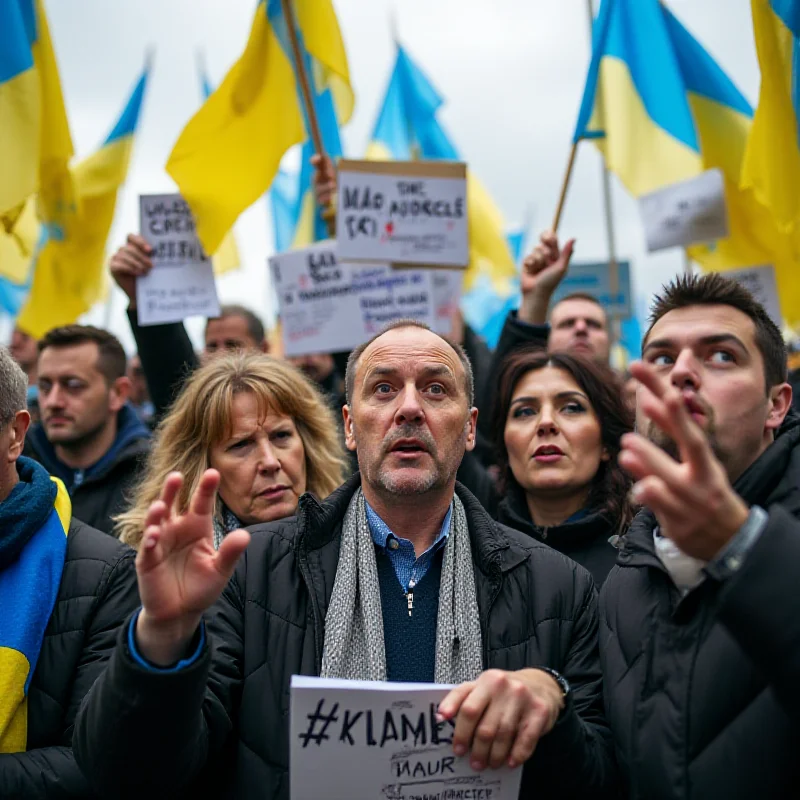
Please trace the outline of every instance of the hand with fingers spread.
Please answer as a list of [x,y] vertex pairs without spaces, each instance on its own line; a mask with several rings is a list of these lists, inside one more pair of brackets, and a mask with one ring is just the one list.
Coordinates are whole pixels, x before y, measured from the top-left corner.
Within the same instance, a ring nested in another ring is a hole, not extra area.
[[337,190],[336,170],[331,157],[314,154],[310,160],[315,169],[312,180],[317,204],[324,209],[330,207]]
[[197,629],[203,613],[217,600],[231,576],[238,560],[249,542],[250,534],[241,530],[228,533],[217,552],[213,544],[213,516],[216,494],[220,478],[216,470],[206,470],[192,498],[188,512],[179,513],[176,508],[176,501],[183,483],[181,473],[172,473],[166,479],[160,499],[151,505],[145,523],[145,532],[136,562],[139,591],[143,607],[136,624],[136,641],[142,657],[159,666],[172,665],[183,656]]
[[574,250],[575,240],[570,238],[561,249],[556,234],[551,231],[547,231],[541,235],[539,243],[523,262],[520,284],[522,297],[518,315],[519,320],[532,324],[542,324],[546,322],[548,306],[552,295],[566,274]]
[[552,730],[564,705],[563,691],[555,679],[544,670],[528,669],[512,672],[493,669],[486,671],[475,681],[463,684],[452,690],[439,705],[438,713],[445,719],[455,719],[453,745],[455,753],[460,756],[470,752],[470,763],[475,770],[505,766],[516,767],[527,761],[532,755],[540,738]]
[[116,282],[129,298],[129,308],[133,310],[136,306],[136,278],[148,275],[153,266],[152,259],[153,249],[144,238],[136,234],[129,234],[125,245],[117,250],[110,260],[109,266],[111,274]]
[[680,460],[676,460],[655,444],[639,434],[625,434],[618,461],[637,481],[632,490],[636,501],[652,510],[658,520],[661,533],[670,539],[686,554],[705,561],[712,560],[745,523],[749,513],[748,507],[732,488],[725,469],[716,456],[705,433],[693,418],[682,393],[674,387],[664,388],[650,365],[635,361],[630,366],[630,373],[641,385],[638,401],[640,411],[675,443]]

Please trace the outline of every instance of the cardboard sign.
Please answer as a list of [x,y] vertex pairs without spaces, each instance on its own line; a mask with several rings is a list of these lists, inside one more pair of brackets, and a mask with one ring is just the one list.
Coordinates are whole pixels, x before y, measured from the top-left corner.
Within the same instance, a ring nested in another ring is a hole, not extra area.
[[[450,270],[405,269],[394,270],[387,264],[346,263],[339,260],[336,241],[324,241],[307,248],[276,255],[269,260],[279,305],[285,352],[287,356],[324,352],[341,352],[350,350],[367,340],[395,319],[410,318],[421,321],[440,333],[449,333],[450,315],[458,303],[461,282],[453,278]],[[455,273],[460,280],[463,274]]]
[[469,260],[467,210],[466,165],[462,163],[442,162],[387,162],[342,160],[339,165],[338,178],[337,236],[341,260],[465,268]]
[[774,267],[770,265],[766,265],[726,271],[722,274],[739,282],[749,290],[779,328],[783,328],[783,319],[780,307],[780,301]]
[[639,206],[645,231],[648,252],[652,252],[675,246],[688,246],[694,244],[711,242],[729,236],[728,220],[724,190],[724,177],[719,169],[711,169],[692,179],[671,185],[639,198]]
[[154,267],[148,275],[136,280],[136,290],[138,321],[141,326],[178,322],[192,316],[214,317],[220,313],[211,260],[206,256],[196,234],[195,223],[188,205],[179,194],[140,196],[140,233],[154,249],[152,257]]
[[436,721],[437,707],[451,687],[430,684],[413,684],[349,681],[293,676],[291,690],[290,786],[292,800],[423,800],[517,800],[523,770],[505,768],[476,772],[471,769],[468,756],[456,758],[452,746],[453,723]]
[[554,293],[550,304],[551,308],[564,297],[577,292],[587,293],[595,297],[604,308],[609,316],[617,316],[624,319],[632,317],[632,300],[630,266],[629,261],[619,261],[617,265],[618,282],[616,295],[612,296],[610,284],[610,266],[608,262],[579,263],[572,262],[564,278]]

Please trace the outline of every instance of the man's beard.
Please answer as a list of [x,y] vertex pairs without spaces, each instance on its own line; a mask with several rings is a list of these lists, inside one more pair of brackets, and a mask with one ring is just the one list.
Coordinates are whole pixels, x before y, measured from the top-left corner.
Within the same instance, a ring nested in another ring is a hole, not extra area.
[[[643,430],[637,421],[637,431],[641,433],[649,440],[677,461],[681,461],[680,451],[677,442],[669,436],[650,419],[646,419],[646,423]],[[707,423],[703,430],[714,454],[720,461],[724,461],[716,435],[715,420],[711,409],[707,408],[705,412]]]

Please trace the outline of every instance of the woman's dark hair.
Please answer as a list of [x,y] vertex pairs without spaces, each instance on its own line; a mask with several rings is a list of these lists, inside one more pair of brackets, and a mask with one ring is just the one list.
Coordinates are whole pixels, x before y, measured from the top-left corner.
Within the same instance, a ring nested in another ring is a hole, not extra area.
[[621,381],[609,367],[587,359],[566,353],[548,353],[539,348],[521,348],[509,355],[501,366],[492,422],[497,464],[500,469],[500,489],[502,493],[515,489],[522,491],[511,470],[504,440],[505,427],[514,392],[521,379],[530,373],[549,367],[561,369],[572,377],[588,398],[600,424],[602,445],[609,455],[609,460],[601,462],[589,496],[589,508],[602,512],[612,520],[618,520],[621,529],[628,526],[634,511],[628,497],[633,479],[619,466],[617,458],[621,448],[620,440],[623,434],[633,430],[633,415],[624,400]]

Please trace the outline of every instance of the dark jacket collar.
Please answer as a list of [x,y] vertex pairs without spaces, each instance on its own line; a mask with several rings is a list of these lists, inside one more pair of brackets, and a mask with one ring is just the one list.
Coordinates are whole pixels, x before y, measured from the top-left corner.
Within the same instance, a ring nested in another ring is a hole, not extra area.
[[[733,487],[749,506],[758,505],[766,509],[774,503],[779,503],[792,514],[800,515],[800,415],[791,410],[774,440],[767,450],[742,474]],[[638,514],[623,540],[624,545],[619,558],[620,563],[627,566],[654,565],[660,567],[661,563],[655,552],[653,532],[657,525],[655,514],[645,509]]]
[[[513,543],[487,513],[476,498],[462,484],[456,483],[455,491],[463,505],[470,530],[474,564],[483,572],[488,574],[499,569],[505,572],[528,558],[528,552]],[[361,484],[361,473],[357,473],[321,503],[308,493],[300,498],[297,516],[298,530],[302,546],[310,550],[321,548],[340,536],[342,523],[351,499]]]

